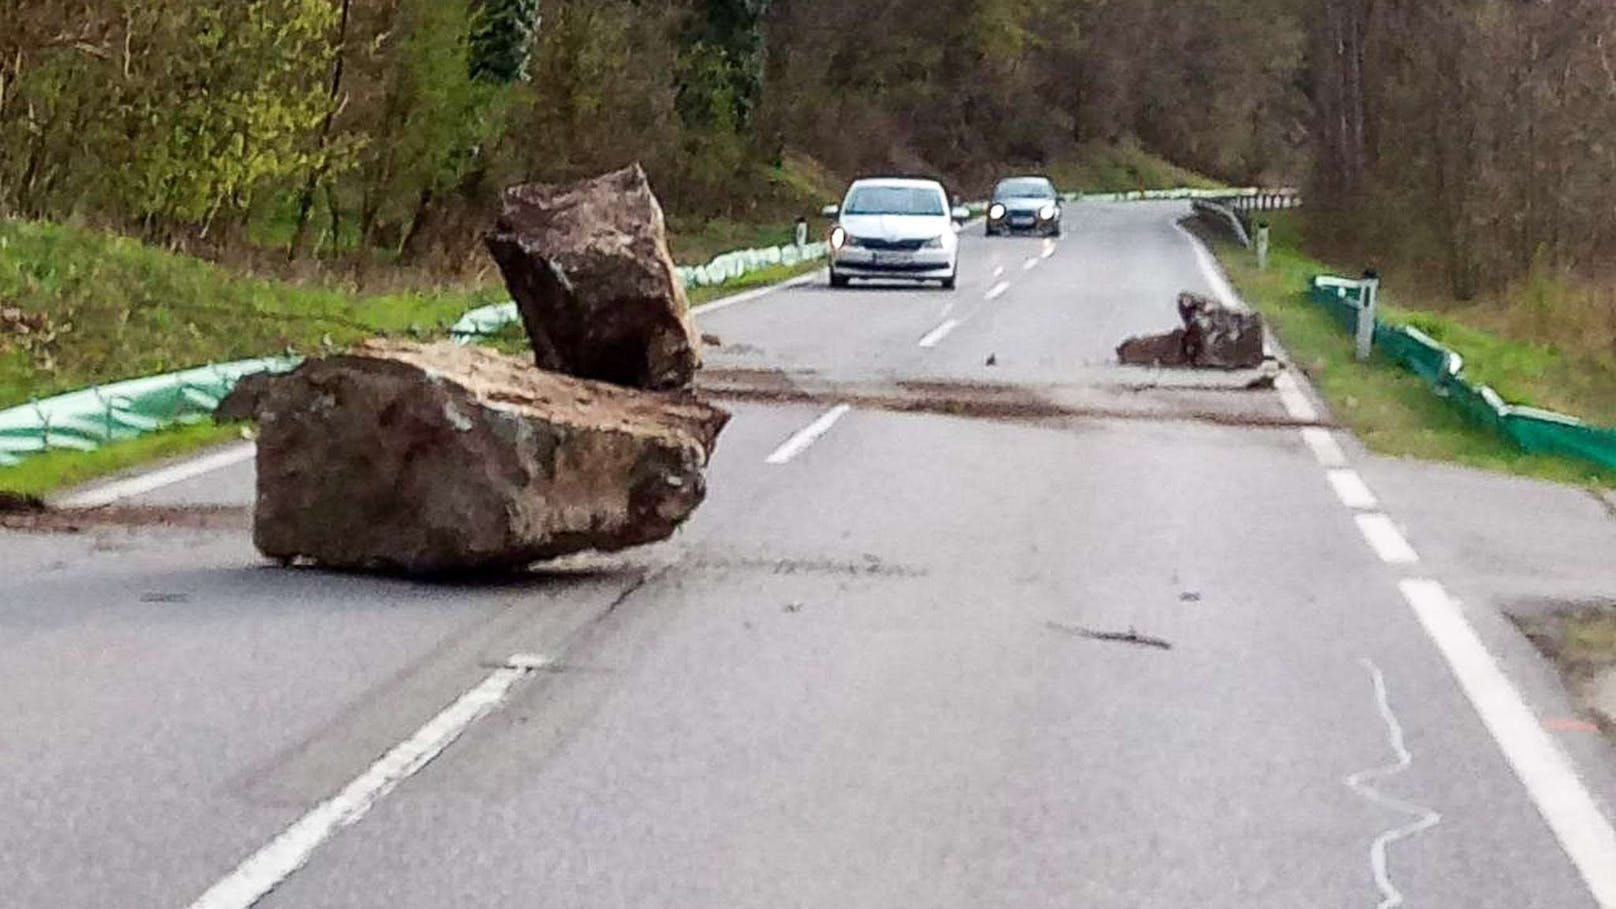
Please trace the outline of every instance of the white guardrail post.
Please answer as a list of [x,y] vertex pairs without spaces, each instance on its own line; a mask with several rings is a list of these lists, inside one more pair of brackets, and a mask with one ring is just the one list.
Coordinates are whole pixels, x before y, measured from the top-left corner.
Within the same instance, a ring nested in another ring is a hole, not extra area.
[[1270,237],[1270,230],[1268,222],[1260,221],[1257,226],[1256,247],[1257,262],[1259,271],[1266,271],[1268,262]]
[[1372,353],[1377,304],[1379,279],[1378,274],[1374,269],[1364,271],[1364,278],[1360,285],[1361,289],[1360,303],[1357,314],[1356,337],[1356,360],[1367,361]]

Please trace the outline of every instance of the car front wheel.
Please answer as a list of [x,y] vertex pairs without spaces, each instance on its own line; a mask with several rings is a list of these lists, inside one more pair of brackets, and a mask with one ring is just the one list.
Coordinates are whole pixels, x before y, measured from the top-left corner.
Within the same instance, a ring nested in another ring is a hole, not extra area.
[[846,288],[849,284],[849,278],[843,275],[838,274],[832,269],[829,278],[829,283],[832,288]]
[[957,272],[941,280],[941,285],[944,290],[952,290],[956,288],[957,282]]

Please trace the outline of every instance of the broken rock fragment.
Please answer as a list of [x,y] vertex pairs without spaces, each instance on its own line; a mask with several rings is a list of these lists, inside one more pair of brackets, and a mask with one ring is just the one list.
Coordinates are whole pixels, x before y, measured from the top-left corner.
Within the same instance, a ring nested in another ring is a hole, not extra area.
[[686,395],[643,392],[536,370],[523,362],[477,346],[370,341],[345,354],[306,361],[290,374],[246,378],[220,406],[219,419],[255,418],[259,421],[257,501],[254,518],[254,542],[265,555],[285,561],[305,559],[330,568],[422,574],[518,568],[539,560],[588,549],[608,551],[666,539],[705,498],[703,469],[729,414]]
[[1263,322],[1256,313],[1227,306],[1201,295],[1186,292],[1179,295],[1177,306],[1184,327],[1165,334],[1130,338],[1116,349],[1120,362],[1131,365],[1172,366],[1223,369],[1247,369],[1260,367],[1265,360]]
[[667,247],[663,212],[640,166],[635,166],[570,185],[521,185],[506,190],[500,215],[486,242],[520,311],[540,368],[637,388],[666,389],[689,387],[700,364],[700,340],[694,331],[688,303]]

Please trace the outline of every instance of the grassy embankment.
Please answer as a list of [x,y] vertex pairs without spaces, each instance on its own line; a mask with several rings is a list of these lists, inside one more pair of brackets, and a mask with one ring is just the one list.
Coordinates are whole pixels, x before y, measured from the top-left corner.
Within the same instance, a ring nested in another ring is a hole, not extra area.
[[[1229,241],[1215,242],[1216,252],[1242,296],[1265,315],[1299,367],[1305,371],[1342,423],[1374,452],[1447,462],[1575,484],[1616,488],[1616,473],[1582,461],[1525,453],[1503,438],[1468,423],[1414,375],[1379,357],[1364,365],[1354,360],[1352,338],[1305,297],[1306,282],[1315,273],[1354,274],[1361,270],[1325,262],[1310,254],[1305,237],[1305,211],[1271,214],[1272,242],[1269,270],[1260,273],[1250,252]],[[1413,282],[1399,282],[1391,272],[1383,293],[1384,319],[1416,327],[1463,355],[1469,380],[1491,385],[1509,402],[1545,407],[1606,425],[1616,423],[1616,366],[1607,350],[1550,343],[1526,329],[1520,310],[1541,311],[1545,300],[1565,296],[1540,279],[1508,290],[1491,300],[1463,305],[1422,294]]]

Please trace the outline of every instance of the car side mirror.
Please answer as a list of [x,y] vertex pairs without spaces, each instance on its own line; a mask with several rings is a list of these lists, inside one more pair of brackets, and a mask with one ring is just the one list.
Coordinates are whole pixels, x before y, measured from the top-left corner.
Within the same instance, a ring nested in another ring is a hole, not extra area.
[[963,223],[969,220],[971,216],[970,210],[964,206],[955,206],[952,211],[952,219],[957,223]]
[[824,206],[821,213],[824,218],[831,219],[838,217],[840,210],[838,205],[833,204]]

